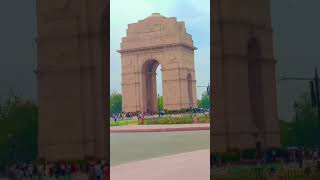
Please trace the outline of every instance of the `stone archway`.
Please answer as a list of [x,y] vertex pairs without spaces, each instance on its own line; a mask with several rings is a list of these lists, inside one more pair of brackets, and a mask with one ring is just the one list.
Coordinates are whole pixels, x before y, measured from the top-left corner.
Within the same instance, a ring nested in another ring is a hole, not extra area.
[[[162,78],[164,109],[172,110],[183,109],[187,109],[191,107],[197,107],[196,85],[194,61],[194,50],[197,50],[193,45],[192,36],[186,32],[184,22],[177,21],[176,17],[165,17],[157,13],[153,13],[152,15],[136,23],[128,24],[127,36],[122,39],[121,48],[118,52],[121,53],[122,73],[122,82],[123,112],[147,111],[149,108],[153,110],[157,109],[156,104],[156,94],[154,90],[156,87],[155,80],[155,67],[160,63],[162,67]],[[188,79],[188,73],[192,79]],[[148,89],[152,89],[149,93]],[[146,71],[146,69],[151,71]]]
[[275,77],[275,66],[276,62],[273,52],[273,33],[271,24],[270,7],[270,0],[248,0],[244,1],[232,0],[226,1],[218,0],[214,2],[213,31],[212,62],[212,68],[213,95],[211,99],[213,102],[213,118],[211,138],[212,152],[220,152],[237,149],[255,148],[258,141],[260,144],[261,148],[280,147],[280,133],[277,110],[276,82]]
[[156,71],[158,67],[160,64],[157,60],[152,59],[148,60],[142,65],[141,76],[142,82],[146,85],[142,87],[143,89],[142,91],[146,93],[146,98],[144,99],[146,106],[147,112],[158,112],[158,110],[157,103],[158,105],[157,98],[157,94]]
[[39,157],[49,161],[68,160],[80,160],[89,157],[96,158],[109,161],[109,131],[107,119],[108,111],[107,107],[109,94],[108,93],[108,75],[107,63],[109,44],[108,39],[109,35],[107,27],[108,9],[108,1],[102,0],[85,0],[81,1],[69,0],[58,1],[52,0],[37,0],[38,35],[37,39],[38,51],[38,66],[37,70],[39,102],[39,130],[38,135],[39,153]]

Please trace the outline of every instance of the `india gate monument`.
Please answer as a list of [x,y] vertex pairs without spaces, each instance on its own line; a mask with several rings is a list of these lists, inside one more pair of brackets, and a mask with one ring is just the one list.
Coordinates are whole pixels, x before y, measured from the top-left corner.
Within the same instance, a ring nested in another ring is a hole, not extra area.
[[109,34],[107,30],[108,8],[106,0],[37,0],[37,21],[38,35],[37,39],[38,53],[38,64],[37,71],[39,107],[39,116],[38,147],[39,157],[49,161],[70,160],[82,160],[88,157],[109,161],[109,134],[108,109],[107,105],[109,95],[108,90],[108,68]]
[[211,152],[217,152],[228,151],[228,150],[253,148],[262,149],[274,147],[280,147],[280,132],[278,119],[275,70],[276,61],[274,58],[273,43],[273,32],[271,24],[271,17],[270,0],[218,0],[214,1],[214,9],[211,9],[213,16],[211,18],[213,25],[212,33],[213,39],[211,47],[211,58],[213,76],[211,76],[213,84],[213,95],[210,100],[214,103],[211,111],[213,115],[213,121],[211,124]]
[[174,17],[167,18],[158,13],[154,13],[143,20],[128,25],[127,36],[122,39],[121,48],[118,52],[121,52],[122,74],[122,96],[123,100],[122,109],[125,112],[148,112],[158,112],[157,101],[156,68],[161,65],[162,76],[163,96],[164,109],[171,110],[185,109],[197,107],[197,98],[194,59],[194,50],[197,50],[193,45],[193,41],[191,35],[187,33],[184,22],[180,22]]

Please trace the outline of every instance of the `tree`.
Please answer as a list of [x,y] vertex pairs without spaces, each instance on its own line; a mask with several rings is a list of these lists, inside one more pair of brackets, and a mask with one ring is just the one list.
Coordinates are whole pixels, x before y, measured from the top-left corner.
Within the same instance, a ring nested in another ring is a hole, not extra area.
[[8,118],[10,111],[15,110],[13,109],[17,106],[16,105],[20,103],[21,99],[18,96],[17,97],[11,89],[9,92],[8,98],[2,103],[0,103],[0,120],[3,119],[8,119]]
[[14,161],[12,160],[18,160],[22,162],[34,160],[37,156],[38,138],[38,108],[34,103],[23,100],[15,96],[10,95],[5,102],[0,105],[1,107],[0,117],[1,115],[0,124],[0,164],[5,165]]
[[198,107],[200,108],[204,108],[209,109],[210,107],[210,96],[206,93],[208,92],[204,92],[202,95],[202,97],[199,101],[198,99]]
[[163,96],[159,96],[158,101],[158,107],[160,111],[163,110]]
[[122,96],[121,94],[116,92],[117,91],[115,91],[111,93],[110,98],[110,113],[114,114],[115,113],[121,113],[122,111]]
[[319,138],[315,138],[320,136],[319,123],[320,123],[318,119],[316,109],[312,107],[311,97],[310,99],[309,93],[305,93],[296,99],[295,105],[296,103],[295,109],[296,113],[293,120],[287,123],[286,124],[282,123],[282,133],[287,139],[282,138],[284,145],[294,145],[307,147],[311,147],[318,146],[320,142]]

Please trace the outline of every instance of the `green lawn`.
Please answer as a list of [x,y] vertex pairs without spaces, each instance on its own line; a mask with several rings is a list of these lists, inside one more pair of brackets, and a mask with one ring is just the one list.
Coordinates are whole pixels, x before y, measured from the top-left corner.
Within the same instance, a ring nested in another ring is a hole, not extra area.
[[138,120],[122,120],[120,121],[115,122],[113,120],[110,124],[110,126],[123,126],[134,125],[138,125]]

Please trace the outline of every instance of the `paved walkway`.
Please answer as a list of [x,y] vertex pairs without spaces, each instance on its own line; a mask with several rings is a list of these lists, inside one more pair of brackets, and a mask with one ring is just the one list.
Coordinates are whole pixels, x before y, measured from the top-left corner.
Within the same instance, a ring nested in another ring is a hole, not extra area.
[[124,180],[128,179],[133,180],[193,180],[210,180],[210,169],[209,165],[210,149],[201,150],[190,152],[167,156],[160,157],[146,160],[133,162],[117,166],[111,167],[111,180]]
[[114,126],[110,128],[110,132],[113,133],[127,133],[146,132],[160,132],[179,131],[193,131],[206,130],[210,130],[210,124],[208,123],[204,123],[200,124],[184,124],[164,125],[143,125],[123,126]]

